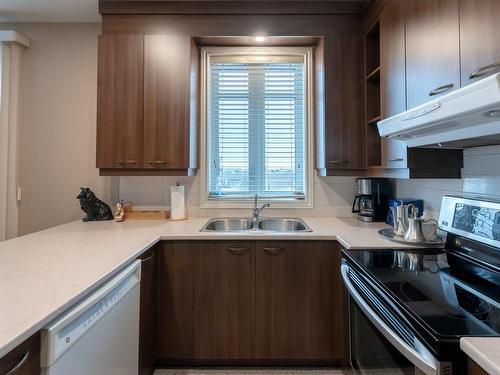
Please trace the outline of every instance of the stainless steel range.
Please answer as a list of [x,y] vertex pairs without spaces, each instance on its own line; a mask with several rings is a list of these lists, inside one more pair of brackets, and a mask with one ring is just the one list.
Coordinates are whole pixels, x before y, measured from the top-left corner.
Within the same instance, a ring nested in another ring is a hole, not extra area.
[[464,336],[500,336],[500,203],[456,197],[444,196],[438,226],[448,233],[446,249],[390,250],[344,250],[341,270],[345,285],[349,292],[351,365],[357,373],[364,374],[373,372],[388,374],[467,374],[466,356],[459,349],[459,339]]

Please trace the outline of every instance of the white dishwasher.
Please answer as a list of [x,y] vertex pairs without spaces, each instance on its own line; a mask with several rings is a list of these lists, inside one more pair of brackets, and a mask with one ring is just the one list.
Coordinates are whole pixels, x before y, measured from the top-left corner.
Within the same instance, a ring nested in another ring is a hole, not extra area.
[[54,321],[42,331],[42,353],[41,357],[42,375],[137,375],[138,369],[140,280],[140,261],[136,261],[100,288]]

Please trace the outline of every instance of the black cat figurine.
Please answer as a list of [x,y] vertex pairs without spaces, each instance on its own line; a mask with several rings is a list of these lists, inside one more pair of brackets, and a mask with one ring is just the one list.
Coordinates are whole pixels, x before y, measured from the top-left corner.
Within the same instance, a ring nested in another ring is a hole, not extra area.
[[97,221],[112,220],[113,216],[111,208],[105,203],[96,197],[96,195],[88,188],[83,188],[82,186],[80,194],[76,198],[79,200],[81,209],[88,215],[81,220],[85,222],[92,221]]

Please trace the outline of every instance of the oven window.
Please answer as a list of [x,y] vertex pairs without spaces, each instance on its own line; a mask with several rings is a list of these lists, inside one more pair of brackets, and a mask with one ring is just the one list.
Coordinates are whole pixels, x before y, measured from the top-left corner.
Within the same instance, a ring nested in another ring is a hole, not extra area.
[[412,375],[416,374],[415,366],[393,347],[365,316],[356,304],[356,302],[350,298],[350,316],[351,350],[351,363],[356,372],[360,374],[380,375],[384,374],[399,375]]

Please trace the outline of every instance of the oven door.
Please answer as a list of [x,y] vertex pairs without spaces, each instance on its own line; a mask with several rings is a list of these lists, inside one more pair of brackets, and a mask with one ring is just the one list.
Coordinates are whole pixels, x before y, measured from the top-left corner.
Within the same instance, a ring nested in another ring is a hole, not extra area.
[[352,367],[358,374],[380,374],[384,373],[388,374],[413,375],[418,374],[415,369],[415,366],[395,348],[392,345],[367,318],[352,298],[349,299],[350,319],[350,358]]
[[439,362],[417,337],[413,333],[408,321],[396,312],[398,308],[379,296],[380,290],[348,265],[347,261],[343,259],[341,269],[343,281],[350,295],[349,301],[350,317],[350,339],[351,361],[352,367],[360,374],[426,374],[430,375],[445,374],[451,374],[451,362]]

